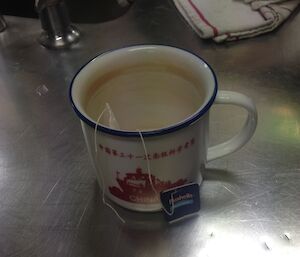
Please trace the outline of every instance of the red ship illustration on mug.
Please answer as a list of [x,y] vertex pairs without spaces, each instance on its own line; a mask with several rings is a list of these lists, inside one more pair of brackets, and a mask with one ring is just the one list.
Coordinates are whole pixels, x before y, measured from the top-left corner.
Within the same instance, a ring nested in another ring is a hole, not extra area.
[[[126,173],[126,176],[122,179],[120,178],[120,174],[121,173],[117,172],[116,180],[119,186],[120,187],[113,186],[109,188],[110,193],[116,197],[120,199],[128,202],[144,204],[155,203],[159,202],[159,195],[156,195],[151,185],[148,173],[143,173],[142,168],[137,168],[134,173]],[[157,192],[160,192],[167,189],[183,185],[183,184],[187,183],[187,179],[180,179],[173,183],[170,181],[162,181],[151,174],[151,178],[153,185]]]

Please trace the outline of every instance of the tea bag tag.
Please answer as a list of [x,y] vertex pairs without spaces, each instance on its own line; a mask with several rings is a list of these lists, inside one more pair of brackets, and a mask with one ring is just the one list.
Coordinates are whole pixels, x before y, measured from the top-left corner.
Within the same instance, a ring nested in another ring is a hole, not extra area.
[[161,202],[164,208],[164,213],[165,219],[169,222],[174,222],[190,216],[197,213],[200,209],[200,198],[199,183],[191,183],[185,185],[169,189],[161,192],[160,195]]

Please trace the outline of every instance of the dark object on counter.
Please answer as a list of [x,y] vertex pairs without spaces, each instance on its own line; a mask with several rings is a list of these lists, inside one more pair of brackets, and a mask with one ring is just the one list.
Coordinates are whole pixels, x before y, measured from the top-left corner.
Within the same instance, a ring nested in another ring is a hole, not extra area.
[[1,14],[0,15],[0,32],[4,31],[6,29],[7,25],[5,21],[5,20]]
[[35,0],[25,0],[19,1],[5,0],[1,0],[0,3],[0,9],[3,15],[7,15],[23,17],[34,18],[38,18],[38,16],[34,8],[35,2]]
[[[103,22],[115,19],[123,15],[130,9],[130,5],[124,6],[119,4],[118,0],[65,0],[66,5],[69,13],[70,19],[73,23],[96,23]],[[35,9],[35,1],[33,0],[11,1],[13,0],[0,0],[0,10],[4,15],[8,15],[21,17],[34,18],[38,18],[38,15]],[[126,1],[131,4],[132,0]]]

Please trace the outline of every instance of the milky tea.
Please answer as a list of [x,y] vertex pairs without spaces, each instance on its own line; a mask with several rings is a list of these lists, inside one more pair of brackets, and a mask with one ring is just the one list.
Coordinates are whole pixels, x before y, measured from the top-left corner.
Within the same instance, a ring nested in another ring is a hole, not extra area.
[[[130,131],[134,131],[138,130],[145,131],[153,130],[171,126],[186,119],[198,110],[204,100],[205,91],[201,92],[201,87],[194,86],[197,82],[196,78],[181,68],[167,64],[157,62],[155,63],[146,63],[133,66],[123,67],[109,72],[95,79],[91,84],[85,102],[85,111],[90,118],[95,121],[98,119],[100,113],[104,110],[106,103],[108,103],[118,123],[121,130]],[[108,126],[103,119],[99,121],[101,125]]]

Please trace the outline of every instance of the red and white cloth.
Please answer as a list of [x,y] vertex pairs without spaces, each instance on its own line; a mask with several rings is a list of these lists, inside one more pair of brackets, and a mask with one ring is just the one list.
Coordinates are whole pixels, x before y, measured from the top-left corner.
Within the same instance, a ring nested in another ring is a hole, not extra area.
[[273,30],[281,24],[284,20],[288,18],[292,11],[296,9],[300,2],[300,0],[173,0],[176,6],[182,15],[199,35],[201,38],[213,38],[215,42],[231,41],[246,38],[253,37]]

